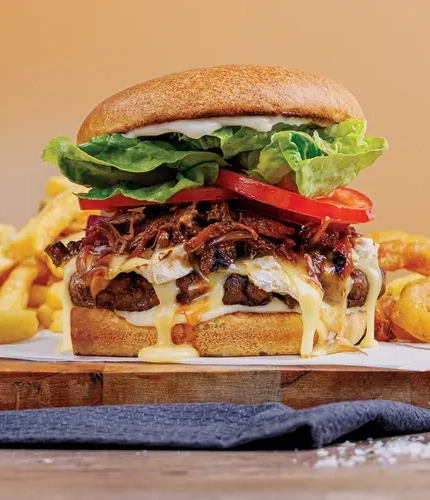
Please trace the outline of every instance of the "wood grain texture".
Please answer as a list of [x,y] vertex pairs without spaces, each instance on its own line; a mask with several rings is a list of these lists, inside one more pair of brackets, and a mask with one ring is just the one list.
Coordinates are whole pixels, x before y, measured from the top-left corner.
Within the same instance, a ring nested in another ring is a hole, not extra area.
[[191,402],[217,402],[246,403],[281,402],[296,408],[304,408],[335,401],[347,401],[361,399],[388,399],[415,404],[426,408],[430,408],[430,372],[416,372],[346,367],[259,367],[239,367],[168,365],[148,365],[136,363],[61,363],[0,360],[0,410],[73,406]]
[[[219,499],[252,500],[289,498],[312,499],[359,499],[363,498],[428,500],[428,479],[430,472],[430,460],[400,456],[397,463],[390,465],[378,463],[378,458],[369,456],[365,463],[349,467],[314,468],[319,459],[317,451],[283,452],[181,452],[40,450],[0,450],[0,479],[2,498],[23,500],[33,498],[36,494],[41,498],[92,500],[99,496],[105,500],[122,498],[133,499],[169,499],[182,500]],[[336,448],[328,448],[330,455],[337,454]],[[367,447],[367,442],[357,446],[363,449]],[[345,459],[354,451],[348,450]]]

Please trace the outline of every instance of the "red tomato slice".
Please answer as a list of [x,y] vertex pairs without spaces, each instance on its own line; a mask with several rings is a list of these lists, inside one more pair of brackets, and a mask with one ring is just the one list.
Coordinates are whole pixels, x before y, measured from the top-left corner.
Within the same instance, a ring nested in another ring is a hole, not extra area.
[[362,193],[349,188],[338,188],[331,196],[314,199],[310,199],[293,192],[255,180],[245,175],[222,169],[218,173],[217,184],[229,189],[243,196],[264,204],[295,214],[318,219],[328,218],[339,223],[363,223],[373,220],[374,216],[372,211],[373,207],[372,201]]
[[[226,188],[218,186],[205,186],[181,191],[172,196],[165,204],[177,204],[190,202],[207,201],[218,201],[239,198],[238,194]],[[79,202],[81,210],[98,210],[107,211],[121,207],[138,207],[148,205],[155,205],[159,203],[145,201],[141,201],[130,198],[123,195],[117,195],[104,200],[95,200],[79,198]]]

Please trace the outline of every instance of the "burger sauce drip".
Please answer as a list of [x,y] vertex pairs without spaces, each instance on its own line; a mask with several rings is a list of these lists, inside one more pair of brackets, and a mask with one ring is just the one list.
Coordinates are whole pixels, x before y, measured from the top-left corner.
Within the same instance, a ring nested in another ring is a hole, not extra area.
[[178,289],[174,280],[160,285],[153,285],[159,300],[159,305],[155,314],[155,320],[154,325],[157,332],[157,343],[141,349],[138,354],[139,359],[146,362],[163,363],[168,363],[193,358],[199,356],[198,352],[190,345],[186,344],[174,344],[172,340],[172,331],[175,324],[175,319],[177,311],[176,300]]

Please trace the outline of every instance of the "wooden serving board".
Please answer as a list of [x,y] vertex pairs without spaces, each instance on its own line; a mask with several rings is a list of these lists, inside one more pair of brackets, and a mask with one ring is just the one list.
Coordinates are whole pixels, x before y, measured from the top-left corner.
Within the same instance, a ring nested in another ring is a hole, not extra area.
[[388,399],[409,403],[428,408],[430,404],[430,372],[419,372],[347,367],[310,366],[305,368],[288,366],[278,367],[271,366],[245,367],[166,365],[149,365],[134,363],[63,363],[0,360],[0,410],[75,406],[202,402],[221,402],[253,404],[267,402],[282,402],[294,408],[304,408],[331,402],[366,399]]

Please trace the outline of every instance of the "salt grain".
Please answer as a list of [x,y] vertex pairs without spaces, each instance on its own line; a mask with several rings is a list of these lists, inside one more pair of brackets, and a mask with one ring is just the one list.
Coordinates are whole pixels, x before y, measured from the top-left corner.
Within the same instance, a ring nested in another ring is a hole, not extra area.
[[316,462],[315,467],[315,468],[328,467],[337,467],[339,466],[339,462],[337,458],[336,457],[332,455],[332,456],[322,459]]
[[322,456],[322,457],[326,456],[330,455],[329,454],[328,450],[324,449],[318,449],[316,453],[317,453],[318,456]]
[[317,450],[317,456],[320,457],[313,466],[318,469],[325,467],[351,467],[371,461],[375,461],[382,465],[393,465],[397,463],[400,457],[412,459],[430,459],[430,442],[425,442],[425,438],[422,434],[415,436],[411,436],[397,437],[387,441],[367,439],[367,447],[359,447],[354,443],[347,441],[335,448],[331,449],[333,453],[331,453],[326,449],[321,449]]

